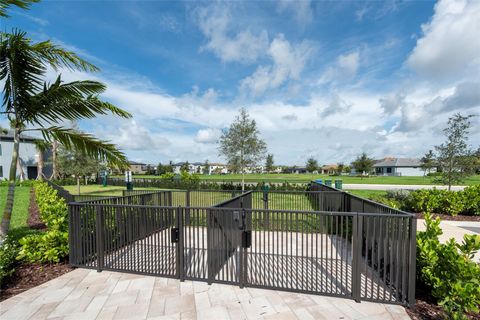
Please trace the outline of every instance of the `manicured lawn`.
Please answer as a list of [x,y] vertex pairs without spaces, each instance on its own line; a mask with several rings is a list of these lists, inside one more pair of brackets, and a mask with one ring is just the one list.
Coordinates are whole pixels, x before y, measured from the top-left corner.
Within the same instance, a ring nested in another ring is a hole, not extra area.
[[[11,222],[10,226],[10,230],[27,226],[28,212],[29,205],[30,201],[30,193],[31,187],[17,186],[15,190],[14,208],[12,214]],[[8,188],[7,186],[0,186],[0,211],[2,214],[5,206],[7,196]]]
[[[420,185],[435,184],[433,181],[434,177],[402,177],[380,176],[365,177],[343,176],[333,176],[309,174],[249,174],[245,175],[245,182],[274,182],[281,183],[285,182],[294,183],[305,183],[317,179],[327,179],[334,180],[339,179],[348,184],[372,184],[413,185]],[[226,175],[201,175],[200,178],[206,181],[214,181],[237,182],[241,181],[241,175],[237,174],[228,174]],[[480,184],[480,175],[475,175],[466,180],[464,184],[469,185]],[[151,178],[156,179],[160,176],[137,175],[133,178]],[[123,176],[112,176],[118,178],[123,178]]]

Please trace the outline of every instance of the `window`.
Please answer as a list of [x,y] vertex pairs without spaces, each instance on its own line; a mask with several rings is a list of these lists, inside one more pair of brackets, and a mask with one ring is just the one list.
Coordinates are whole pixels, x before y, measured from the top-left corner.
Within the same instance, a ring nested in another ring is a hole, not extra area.
[[0,166],[0,178],[4,177],[3,176],[3,168],[4,167]]
[[392,173],[392,168],[390,167],[385,168],[387,169],[387,173]]
[[2,155],[2,145],[0,143],[0,155]]

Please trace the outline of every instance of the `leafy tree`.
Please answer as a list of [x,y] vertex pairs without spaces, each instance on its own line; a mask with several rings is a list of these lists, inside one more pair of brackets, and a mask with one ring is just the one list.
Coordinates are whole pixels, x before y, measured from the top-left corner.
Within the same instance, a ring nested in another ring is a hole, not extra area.
[[155,167],[149,164],[148,163],[146,170],[146,174],[149,175],[154,175],[155,173]]
[[104,168],[97,158],[92,157],[76,149],[71,149],[69,150],[63,147],[59,147],[58,158],[58,163],[60,175],[64,177],[72,176],[76,179],[77,183],[77,194],[80,194],[80,181],[82,177],[90,176],[91,175],[96,174]]
[[358,156],[352,163],[352,165],[355,169],[357,173],[365,174],[369,174],[373,169],[374,160],[368,157],[366,153],[365,152]]
[[162,163],[158,163],[157,168],[157,175],[161,175],[165,173],[165,166],[162,165]]
[[266,158],[265,170],[268,172],[272,172],[274,169],[274,158],[273,154],[268,154]]
[[341,162],[337,164],[337,169],[335,171],[337,175],[341,175],[344,171],[345,170],[345,166],[344,163]]
[[0,231],[0,236],[5,236],[9,228],[13,205],[13,199],[19,154],[20,134],[25,131],[39,131],[47,142],[57,141],[68,150],[78,149],[88,156],[107,161],[114,165],[124,167],[127,162],[125,155],[112,144],[106,141],[99,140],[87,133],[80,133],[68,128],[61,127],[65,120],[75,120],[93,118],[100,114],[112,114],[127,118],[132,117],[129,113],[109,103],[100,100],[97,96],[107,88],[100,82],[87,80],[64,83],[59,75],[53,83],[43,81],[49,67],[54,69],[67,68],[71,70],[94,71],[99,69],[73,53],[47,41],[34,43],[27,37],[25,32],[15,30],[11,33],[0,32],[0,83],[4,84],[2,105],[0,112],[7,117],[14,132],[14,143],[9,178],[10,183]]
[[266,144],[259,136],[259,131],[257,128],[255,120],[251,119],[250,118],[246,110],[242,108],[232,124],[230,125],[229,129],[224,130],[219,140],[219,153],[226,158],[230,166],[238,168],[242,175],[242,191],[244,191],[245,182],[244,181],[245,167],[253,167],[265,157],[266,149]]
[[183,172],[189,172],[189,162],[188,161],[184,162],[181,166],[180,171]]
[[306,166],[306,170],[311,173],[318,170],[319,165],[318,164],[317,160],[312,157],[310,157],[307,161]]
[[448,186],[448,190],[450,190],[452,185],[454,184],[463,182],[466,178],[474,173],[475,164],[472,160],[472,154],[473,154],[468,145],[468,136],[471,125],[470,119],[473,115],[462,116],[459,112],[448,119],[448,127],[443,130],[446,140],[445,142],[435,147],[436,154],[435,161],[442,172],[440,177],[435,180]]
[[430,150],[422,157],[420,162],[421,164],[420,166],[423,171],[424,169],[424,176],[425,176],[428,170],[428,174],[435,166],[435,156],[433,152],[433,150]]
[[205,174],[205,175],[210,173],[210,165],[208,160],[206,160],[203,167],[203,174]]
[[164,166],[164,174],[167,173],[173,173],[174,169],[173,171],[173,162],[171,161],[169,161],[169,164]]
[[39,2],[39,0],[0,0],[0,17],[5,17],[3,18],[9,17],[7,13],[7,9],[12,6],[16,6],[23,9],[29,9],[29,8],[32,3]]

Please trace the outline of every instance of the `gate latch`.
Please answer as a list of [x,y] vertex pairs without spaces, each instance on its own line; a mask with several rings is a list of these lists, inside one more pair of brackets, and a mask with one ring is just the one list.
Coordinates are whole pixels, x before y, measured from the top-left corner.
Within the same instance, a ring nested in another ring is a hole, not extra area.
[[245,248],[249,248],[251,247],[252,239],[252,231],[243,231],[242,234],[242,247]]
[[172,228],[171,231],[171,242],[174,243],[178,243],[179,239],[179,228]]

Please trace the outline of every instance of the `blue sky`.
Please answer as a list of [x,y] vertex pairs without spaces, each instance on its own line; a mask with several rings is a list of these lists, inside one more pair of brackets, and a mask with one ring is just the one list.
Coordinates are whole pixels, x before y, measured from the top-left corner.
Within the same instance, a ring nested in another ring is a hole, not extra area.
[[[442,139],[441,130],[449,116],[456,112],[480,114],[480,1],[432,1],[249,1],[245,2],[95,1],[43,1],[28,11],[14,10],[8,20],[2,18],[1,29],[8,31],[15,27],[23,29],[36,41],[50,39],[78,53],[101,67],[101,72],[93,74],[62,72],[65,81],[90,78],[105,82],[109,88],[102,97],[135,114],[133,120],[120,120],[109,117],[79,124],[81,128],[118,144],[132,160],[154,163],[169,161],[221,161],[215,142],[223,128],[227,127],[240,107],[246,107],[257,123],[278,164],[303,164],[308,156],[316,157],[320,163],[348,162],[363,150],[374,156],[420,156]],[[472,145],[480,142],[480,120],[476,117],[472,131]]]

